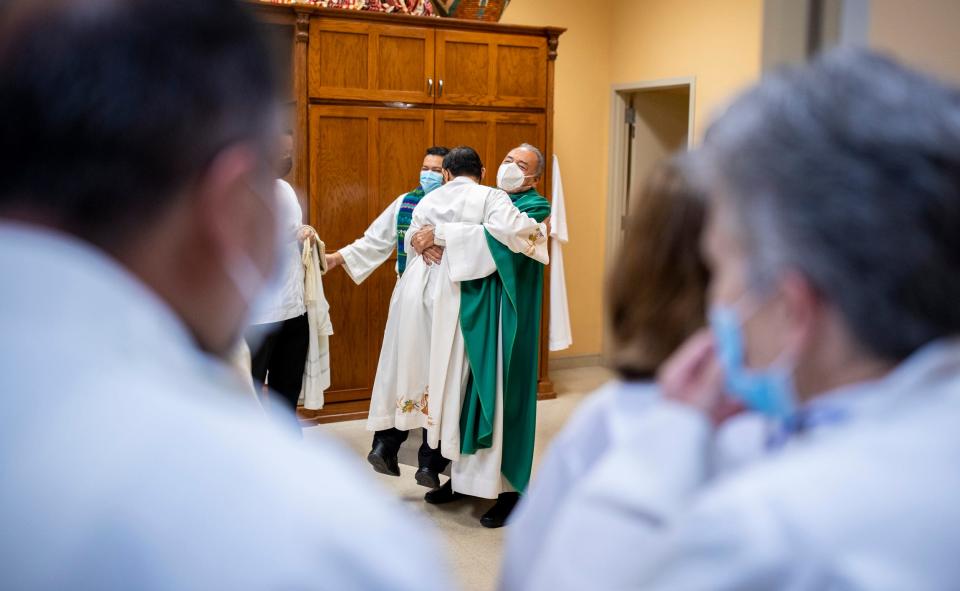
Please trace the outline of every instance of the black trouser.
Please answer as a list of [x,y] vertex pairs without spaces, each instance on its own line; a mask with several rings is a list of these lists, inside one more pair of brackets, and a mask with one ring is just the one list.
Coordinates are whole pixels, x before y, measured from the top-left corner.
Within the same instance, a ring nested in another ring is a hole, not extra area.
[[[418,463],[420,468],[427,468],[438,473],[443,473],[450,461],[442,456],[439,449],[434,449],[429,446],[427,430],[422,428],[422,443],[418,451]],[[392,428],[387,430],[377,431],[374,435],[374,444],[383,443],[386,452],[393,456],[398,454],[401,446],[406,440],[410,432]]]
[[[251,343],[250,334],[265,335],[256,350],[251,344],[253,379],[259,384],[268,383],[272,393],[284,402],[280,405],[270,405],[288,420],[291,412],[296,421],[296,410],[302,387],[303,377],[309,346],[309,326],[306,313],[302,315],[280,322],[259,326],[248,332],[247,342]],[[299,422],[295,423],[299,430]]]

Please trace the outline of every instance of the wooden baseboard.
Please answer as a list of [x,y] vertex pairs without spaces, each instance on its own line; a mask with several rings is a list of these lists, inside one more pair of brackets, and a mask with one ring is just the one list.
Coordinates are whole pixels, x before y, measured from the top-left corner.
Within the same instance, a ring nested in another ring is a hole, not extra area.
[[365,419],[368,415],[369,409],[369,399],[343,402],[328,402],[322,410],[307,410],[302,407],[298,408],[297,414],[301,424],[309,426],[319,424]]
[[603,359],[601,355],[587,355],[583,356],[573,356],[554,358],[549,359],[549,366],[550,370],[562,370],[586,367],[595,367],[603,365]]
[[537,400],[548,400],[555,399],[557,396],[556,389],[551,379],[547,378],[542,380],[538,383]]

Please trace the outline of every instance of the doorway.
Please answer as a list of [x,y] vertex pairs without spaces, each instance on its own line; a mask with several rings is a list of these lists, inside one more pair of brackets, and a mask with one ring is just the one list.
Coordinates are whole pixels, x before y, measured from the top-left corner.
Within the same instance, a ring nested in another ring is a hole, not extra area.
[[[606,241],[606,257],[605,266],[608,274],[622,241],[625,221],[631,210],[631,203],[645,182],[648,175],[657,163],[675,151],[687,149],[692,144],[694,124],[695,78],[686,77],[613,86],[612,90]],[[604,358],[609,350],[608,331],[604,330]]]

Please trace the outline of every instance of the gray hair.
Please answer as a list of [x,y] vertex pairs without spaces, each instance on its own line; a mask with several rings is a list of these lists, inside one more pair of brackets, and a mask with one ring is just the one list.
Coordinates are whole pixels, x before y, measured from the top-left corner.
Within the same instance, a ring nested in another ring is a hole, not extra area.
[[532,145],[527,143],[522,143],[516,149],[523,149],[531,152],[537,157],[537,165],[535,171],[535,175],[539,177],[542,175],[545,169],[545,159],[543,153],[539,149]]
[[736,212],[755,285],[768,285],[787,269],[801,273],[838,309],[858,343],[874,356],[899,361],[934,339],[960,334],[960,93],[876,54],[860,50],[838,50],[805,67],[776,72],[738,98],[708,131],[701,154],[714,192],[731,203]]

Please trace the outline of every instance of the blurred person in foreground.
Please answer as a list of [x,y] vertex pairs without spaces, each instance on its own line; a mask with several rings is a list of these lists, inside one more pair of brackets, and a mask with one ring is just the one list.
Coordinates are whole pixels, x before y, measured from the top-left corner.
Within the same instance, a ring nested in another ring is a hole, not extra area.
[[[806,67],[776,72],[738,98],[711,128],[696,158],[710,202],[704,248],[711,271],[710,330],[692,337],[659,372],[661,398],[631,420],[630,432],[574,490],[544,537],[525,532],[543,546],[523,589],[953,589],[959,579],[960,511],[960,429],[960,93],[875,54],[847,50],[830,54]],[[719,430],[739,405],[766,416],[772,426],[764,452],[756,460],[725,471],[712,464]],[[507,573],[518,569],[507,553]],[[508,576],[502,588],[516,589]]]
[[706,324],[706,292],[709,275],[699,248],[706,210],[705,197],[688,181],[682,156],[665,161],[654,169],[638,197],[631,202],[632,210],[618,258],[608,278],[607,291],[608,326],[613,338],[613,351],[610,363],[618,376],[576,409],[568,425],[553,441],[527,496],[510,522],[506,553],[510,557],[502,577],[510,589],[524,589],[544,547],[533,540],[548,536],[556,517],[573,508],[567,502],[576,498],[577,483],[590,480],[592,472],[621,440],[631,435],[632,422],[651,405],[656,393],[654,377],[661,364],[687,339]]
[[384,542],[402,537],[415,555],[438,555],[433,537],[400,504],[377,492],[357,464],[324,439],[311,448],[264,420],[256,408],[236,392],[246,386],[222,359],[237,343],[256,298],[276,267],[277,216],[270,154],[279,128],[270,61],[251,17],[233,0],[16,0],[0,7],[0,151],[0,273],[5,278],[0,309],[0,388],[4,398],[0,422],[0,569],[5,589],[449,589],[443,564],[426,579]]

